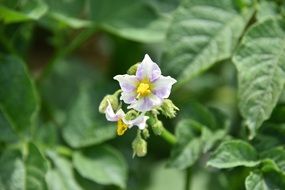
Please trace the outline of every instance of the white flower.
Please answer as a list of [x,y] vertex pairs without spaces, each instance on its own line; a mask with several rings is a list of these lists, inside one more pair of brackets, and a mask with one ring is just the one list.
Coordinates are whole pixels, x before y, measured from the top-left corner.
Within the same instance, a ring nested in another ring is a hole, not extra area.
[[176,80],[169,76],[165,76],[161,75],[161,71],[158,65],[152,61],[150,57],[146,54],[143,60],[139,65],[136,72],[136,75],[118,75],[113,78],[118,81],[122,90],[122,93],[120,99],[124,101],[127,104],[131,104],[127,107],[132,108],[136,110],[141,112],[145,112],[151,110],[155,107],[161,105],[164,99],[168,98],[170,94],[172,86],[176,81]]
[[115,113],[112,107],[110,102],[108,100],[108,105],[105,111],[105,115],[107,120],[110,121],[117,122],[117,133],[119,136],[123,135],[128,128],[132,128],[134,126],[138,126],[142,131],[146,126],[146,122],[149,117],[142,114],[140,115],[136,118],[132,120],[126,120],[125,115],[126,115],[122,109],[120,109]]

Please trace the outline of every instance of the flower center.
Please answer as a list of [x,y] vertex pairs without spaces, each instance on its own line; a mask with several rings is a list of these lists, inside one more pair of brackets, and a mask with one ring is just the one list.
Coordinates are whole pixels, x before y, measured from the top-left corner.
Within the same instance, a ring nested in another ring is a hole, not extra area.
[[138,97],[143,97],[149,95],[151,92],[150,86],[149,82],[140,82],[138,86],[136,91],[138,95]]
[[124,123],[122,119],[119,119],[117,122],[117,133],[119,136],[123,135],[128,128],[128,125]]

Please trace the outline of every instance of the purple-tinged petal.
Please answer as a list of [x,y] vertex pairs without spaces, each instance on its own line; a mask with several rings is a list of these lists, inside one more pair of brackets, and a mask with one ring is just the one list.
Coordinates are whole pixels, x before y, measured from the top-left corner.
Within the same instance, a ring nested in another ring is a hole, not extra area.
[[120,99],[124,101],[126,104],[130,104],[136,101],[136,99],[137,93],[136,95],[135,91],[131,92],[122,92],[121,95]]
[[138,99],[137,101],[133,103],[129,106],[128,107],[129,109],[132,108],[138,111],[143,112],[149,111],[153,109],[153,108],[162,104],[162,99],[161,99],[158,97],[152,94],[151,95]]
[[154,62],[151,59],[148,55],[149,54],[146,54],[143,60],[139,65],[137,69],[136,76],[139,80],[148,79],[152,82],[156,80],[160,77],[161,73],[161,71],[158,65]]
[[131,92],[135,90],[138,83],[138,81],[136,77],[137,76],[129,75],[125,74],[127,75],[117,75],[113,78],[118,81],[121,88],[124,92]]
[[107,120],[110,121],[118,121],[119,119],[124,117],[125,115],[125,114],[122,109],[120,109],[116,112],[118,113],[114,113],[114,111],[112,107],[110,102],[108,100],[108,105],[105,111],[105,115]]
[[123,122],[127,124],[129,128],[132,128],[134,126],[138,126],[140,130],[141,129],[142,130],[147,126],[146,121],[147,121],[149,117],[148,116],[144,116],[144,113],[143,113],[133,120],[127,120],[124,118],[123,117]]
[[176,83],[176,80],[169,76],[165,77],[166,76],[160,76],[153,84],[154,88],[153,89],[153,94],[154,94],[160,98],[164,99],[169,97],[171,90],[173,84]]

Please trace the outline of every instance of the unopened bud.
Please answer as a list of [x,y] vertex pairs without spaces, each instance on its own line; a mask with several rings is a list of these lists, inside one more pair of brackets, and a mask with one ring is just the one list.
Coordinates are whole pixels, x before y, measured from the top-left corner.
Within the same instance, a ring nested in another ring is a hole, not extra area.
[[108,105],[108,101],[109,101],[113,109],[113,110],[117,110],[119,107],[118,92],[118,91],[113,94],[111,95],[106,95],[101,102],[99,106],[99,112],[101,113],[105,113],[105,111]]
[[147,143],[141,136],[140,132],[139,131],[136,137],[132,143],[133,153],[133,157],[136,156],[140,157],[144,157],[147,153]]
[[169,99],[165,99],[163,103],[160,108],[161,113],[164,115],[169,118],[173,118],[175,117],[177,112],[179,109],[179,108],[175,106],[173,102]]
[[138,66],[140,63],[137,63],[133,65],[128,69],[127,74],[131,75],[135,75],[137,70]]
[[146,128],[145,127],[142,131],[143,137],[146,139],[150,137],[149,130]]
[[125,116],[125,119],[129,121],[132,120],[133,120],[138,117],[138,112],[134,110],[131,110],[127,112]]
[[164,129],[163,124],[160,120],[156,120],[152,126],[152,129],[155,135],[161,135],[161,134],[163,130]]

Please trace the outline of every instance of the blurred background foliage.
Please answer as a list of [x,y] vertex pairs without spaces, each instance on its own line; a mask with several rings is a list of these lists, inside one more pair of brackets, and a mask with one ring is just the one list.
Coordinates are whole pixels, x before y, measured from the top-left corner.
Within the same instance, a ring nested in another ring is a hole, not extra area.
[[[250,184],[245,187],[244,182],[250,172],[257,171],[249,176],[248,182],[261,179],[259,171],[260,165],[252,169],[257,164],[238,164],[223,170],[216,169],[218,164],[214,159],[206,164],[212,151],[223,141],[236,138],[247,141],[248,134],[238,108],[237,71],[231,58],[242,36],[251,25],[273,17],[284,15],[285,5],[284,1],[216,0],[191,0],[118,0],[0,0],[0,155],[0,189],[7,190],[38,189],[67,190],[103,190],[124,189],[149,190],[176,189],[215,190],[228,189],[235,190],[250,189]],[[172,145],[152,133],[148,142],[148,155],[143,158],[132,158],[131,143],[135,136],[135,130],[129,130],[123,137],[116,137],[115,125],[106,121],[104,115],[98,113],[98,106],[103,97],[119,88],[112,76],[126,73],[128,68],[141,60],[146,52],[160,65],[163,73],[177,78],[178,82],[172,91],[171,98],[180,109],[176,120],[163,119],[165,127],[176,134],[179,143]],[[283,92],[268,122],[263,125],[257,137],[249,142],[256,150],[261,151],[284,144],[284,111],[285,96]],[[277,184],[285,184],[274,173],[265,171],[264,179],[276,179]],[[285,153],[283,149],[275,149],[283,156],[280,166],[284,172]],[[223,28],[210,22],[202,22],[207,18],[217,19]],[[245,153],[253,152],[249,146]],[[268,162],[267,169],[274,166]],[[253,189],[273,189],[269,187]],[[216,43],[217,47],[208,41]]]

